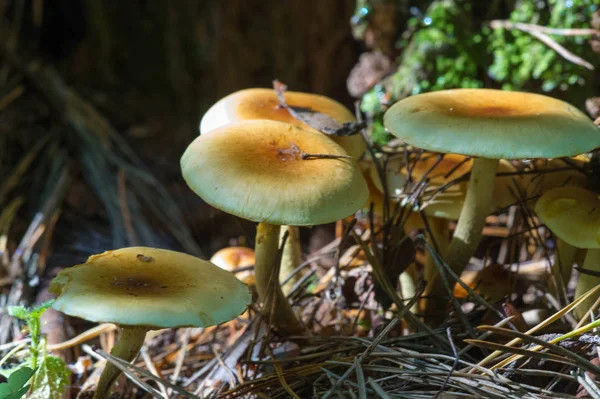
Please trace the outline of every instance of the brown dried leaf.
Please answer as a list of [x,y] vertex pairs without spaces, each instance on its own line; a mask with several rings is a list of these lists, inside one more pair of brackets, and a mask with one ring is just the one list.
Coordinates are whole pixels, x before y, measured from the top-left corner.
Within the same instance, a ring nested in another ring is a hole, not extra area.
[[349,136],[359,133],[366,125],[365,123],[347,122],[341,124],[328,115],[317,112],[309,108],[301,107],[293,107],[288,105],[285,100],[285,92],[288,86],[277,80],[273,80],[273,86],[278,98],[281,107],[285,108],[294,118],[327,135],[342,136]]

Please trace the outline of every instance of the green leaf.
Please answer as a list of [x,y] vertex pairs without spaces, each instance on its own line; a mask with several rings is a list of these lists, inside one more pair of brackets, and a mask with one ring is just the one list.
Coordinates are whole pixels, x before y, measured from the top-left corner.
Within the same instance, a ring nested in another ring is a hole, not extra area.
[[26,307],[22,306],[10,306],[7,308],[10,316],[23,320],[27,319],[29,312]]
[[19,389],[25,386],[25,385],[34,374],[34,370],[28,367],[22,367],[11,374],[8,380],[8,385],[14,390]]
[[6,398],[12,394],[12,391],[8,384],[9,383],[3,383],[1,384],[0,385],[0,399],[2,399]]
[[22,320],[39,319],[44,312],[46,310],[51,307],[55,300],[49,300],[38,305],[30,309],[23,306],[8,306],[8,313],[12,316]]
[[70,371],[64,362],[60,358],[53,356],[47,356],[40,360],[40,365],[33,379],[32,388],[32,393],[29,395],[29,399],[60,399],[69,382]]
[[51,307],[54,302],[54,300],[50,300],[45,302],[44,302],[32,308],[29,312],[30,317],[32,317],[39,318],[47,309]]
[[7,383],[0,384],[0,399],[20,399],[29,389],[30,385],[25,385],[31,378],[35,371],[28,367],[21,367],[10,374],[9,378]]
[[28,391],[30,386],[28,385],[27,385],[22,388],[18,390],[8,397],[7,399],[19,399],[23,397],[27,392]]
[[[1,390],[0,391],[0,399],[19,399],[23,397],[27,392],[29,389],[29,385],[26,386],[21,388],[15,391],[7,392],[7,396],[3,396],[3,394]],[[1,386],[5,384],[0,384],[0,386]]]

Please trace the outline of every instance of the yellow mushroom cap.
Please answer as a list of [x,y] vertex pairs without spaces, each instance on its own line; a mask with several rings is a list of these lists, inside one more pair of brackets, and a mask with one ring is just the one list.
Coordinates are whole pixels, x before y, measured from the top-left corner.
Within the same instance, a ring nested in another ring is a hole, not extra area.
[[[203,116],[200,126],[200,133],[205,134],[229,123],[247,120],[266,119],[289,123],[307,130],[316,130],[295,118],[287,110],[280,106],[275,90],[262,88],[251,88],[232,93],[214,104]],[[329,116],[341,124],[355,121],[354,114],[338,102],[327,97],[308,93],[285,91],[285,102],[292,107],[306,108]],[[348,136],[327,136],[338,144],[351,156],[357,158],[361,156],[366,146],[360,134]]]
[[302,158],[302,153],[346,156],[343,149],[323,135],[314,131],[308,131],[286,123],[267,120],[256,120],[230,124],[198,137],[190,144],[181,159],[182,174],[189,187],[209,204],[226,212],[252,221],[283,225],[305,226],[332,222],[352,214],[363,205],[369,195],[367,185],[356,162],[351,159]]
[[52,307],[66,314],[95,322],[108,322],[123,325],[163,328],[188,326],[205,327],[231,320],[243,312],[252,300],[247,287],[230,273],[209,262],[183,253],[167,250],[143,247],[128,247],[91,256],[86,263],[64,269],[52,280],[49,291],[58,296]]
[[[216,252],[210,259],[211,262],[225,270],[232,272],[234,272],[239,268],[249,266],[253,266],[255,263],[255,254],[253,249],[247,247],[236,246],[224,248]],[[255,284],[255,278],[252,271],[244,271],[239,273],[235,273],[236,277],[245,283],[251,285]]]
[[567,243],[577,248],[594,249],[600,248],[600,199],[597,194],[583,188],[571,186],[565,186],[548,191],[536,202],[535,211],[538,216],[555,235]]
[[600,131],[587,116],[570,104],[550,97],[536,94],[486,89],[455,89],[421,94],[406,98],[393,105],[384,115],[384,124],[391,133],[411,145],[431,151],[459,154],[496,159],[550,158],[576,155],[600,147]]

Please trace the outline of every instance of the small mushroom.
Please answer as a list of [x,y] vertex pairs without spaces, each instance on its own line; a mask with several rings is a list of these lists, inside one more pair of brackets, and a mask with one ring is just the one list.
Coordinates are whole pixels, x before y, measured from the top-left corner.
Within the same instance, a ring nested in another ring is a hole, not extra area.
[[[479,270],[472,270],[464,271],[460,277],[463,283],[476,292],[480,296],[487,300],[491,305],[510,295],[513,291],[513,283],[510,271],[503,266],[498,264],[491,264]],[[456,298],[466,299],[470,296],[469,292],[460,284],[456,283],[453,289],[453,293]]]
[[[525,204],[534,211],[536,203],[540,196],[556,188],[567,186],[574,186],[584,188],[588,187],[589,179],[585,172],[589,165],[589,161],[586,156],[581,155],[573,158],[544,160],[540,159],[534,161],[526,170],[519,184],[526,200]],[[553,279],[551,280],[550,290],[556,297],[566,303],[565,288],[569,281],[571,276],[573,263],[583,260],[584,249],[573,247],[559,237],[556,238],[556,261],[552,268]]]
[[255,280],[254,273],[250,270],[236,272],[238,269],[250,266],[254,266],[255,262],[255,253],[251,248],[238,246],[224,248],[216,252],[210,259],[211,262],[225,270],[234,273],[236,277],[246,284],[251,285],[255,285]]
[[474,157],[469,185],[461,213],[446,259],[450,267],[458,274],[462,271],[475,251],[481,237],[485,218],[488,214],[493,192],[493,184],[499,159],[521,159],[562,157],[580,154],[600,146],[600,131],[587,116],[573,106],[557,99],[535,94],[485,89],[457,89],[422,94],[406,98],[392,106],[384,115],[384,124],[391,133],[409,144],[430,151],[460,154]]
[[266,120],[254,120],[229,124],[198,137],[189,145],[181,159],[182,174],[189,187],[206,202],[216,208],[245,219],[258,222],[255,251],[256,261],[255,267],[256,285],[259,296],[263,302],[272,306],[264,311],[282,333],[301,333],[303,328],[272,274],[277,267],[280,225],[307,226],[333,222],[356,212],[365,201],[368,195],[367,185],[356,162],[349,158],[342,148],[321,134],[281,122]]
[[[149,330],[176,327],[207,327],[231,320],[243,312],[251,301],[249,289],[230,273],[207,261],[175,251],[142,247],[131,247],[106,252],[89,258],[86,263],[64,269],[52,281],[48,291],[58,296],[52,307],[71,316],[79,317],[89,321],[115,323],[121,327],[121,337],[110,353],[126,361],[132,361],[137,355]],[[112,384],[121,373],[119,369],[108,363],[99,380],[94,398],[99,399],[108,398]]]
[[[597,194],[583,188],[570,186],[565,186],[548,191],[536,203],[535,210],[537,215],[556,236],[574,247],[588,249],[583,264],[583,268],[600,274],[600,199]],[[582,273],[579,277],[575,293],[575,299],[579,298],[588,291],[600,284],[600,277]],[[575,314],[581,318],[595,302],[598,296],[594,296],[587,300],[575,310]]]

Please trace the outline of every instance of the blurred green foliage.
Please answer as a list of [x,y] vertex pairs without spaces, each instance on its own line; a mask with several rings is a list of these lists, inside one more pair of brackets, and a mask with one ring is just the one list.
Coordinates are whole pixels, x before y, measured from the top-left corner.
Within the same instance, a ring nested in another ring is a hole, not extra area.
[[[52,301],[48,301],[30,309],[22,306],[12,306],[8,308],[9,314],[14,317],[24,321],[30,336],[31,342],[28,346],[29,354],[17,367],[6,370],[0,370],[0,373],[9,378],[15,373],[23,373],[23,370],[32,370],[33,376],[31,383],[31,387],[23,388],[26,391],[30,389],[28,398],[33,399],[61,399],[69,383],[70,377],[70,372],[67,366],[62,359],[48,354],[45,337],[41,333],[41,315],[52,305]],[[24,382],[29,380],[30,375]],[[19,399],[16,396],[12,399]],[[14,393],[20,393],[20,390]]]
[[[386,105],[404,97],[424,92],[455,88],[470,88],[485,87],[540,92],[564,99],[580,107],[593,92],[593,72],[567,60],[529,33],[518,30],[490,26],[491,20],[501,20],[511,23],[524,23],[557,29],[589,28],[593,12],[600,8],[600,0],[524,0],[512,1],[490,0],[484,3],[479,0],[451,0],[417,1],[396,0],[399,5],[399,11],[408,10],[411,17],[407,18],[405,26],[399,27],[397,46],[399,50],[397,70],[389,82],[374,87],[362,98],[362,109],[373,121],[372,139],[379,144],[385,143],[389,138],[382,125],[382,114],[385,110]],[[588,44],[589,36],[566,36],[551,33],[547,35],[574,54],[595,65],[599,59]],[[369,0],[361,0],[358,10],[364,25],[369,9]]]
[[[546,45],[528,33],[518,30],[488,29],[489,53],[493,55],[493,61],[489,69],[490,77],[501,84],[504,90],[517,90],[528,88],[537,91],[551,92],[555,90],[566,91],[574,87],[585,88],[592,72],[568,61]],[[532,23],[549,28],[569,29],[574,28],[590,28],[591,15],[598,7],[598,0],[547,0],[548,7],[538,7],[539,2],[527,1],[519,1],[510,16],[510,22]],[[574,54],[587,60],[597,58],[587,43],[588,37],[580,36],[550,35],[555,42],[567,48]]]

